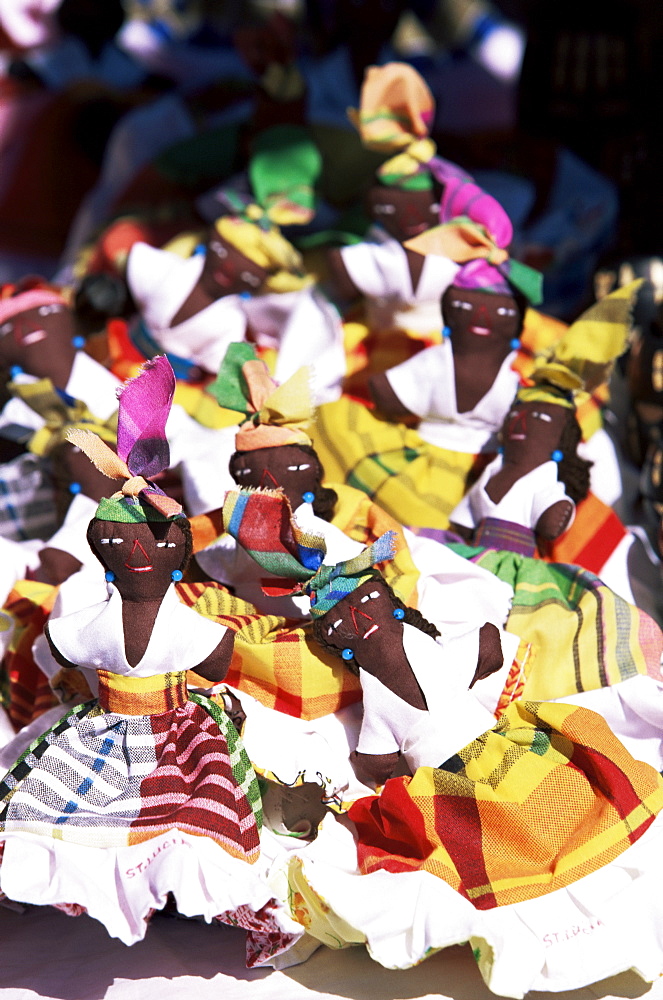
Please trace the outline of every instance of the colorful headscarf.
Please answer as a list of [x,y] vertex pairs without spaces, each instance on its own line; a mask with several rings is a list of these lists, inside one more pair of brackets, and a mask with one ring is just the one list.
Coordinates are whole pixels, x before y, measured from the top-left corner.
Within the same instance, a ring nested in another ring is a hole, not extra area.
[[241,452],[284,445],[311,445],[311,440],[305,430],[313,420],[314,410],[310,385],[310,371],[303,366],[280,386],[271,378],[264,362],[258,360],[253,346],[245,343],[236,343],[229,346],[216,379],[207,389],[220,405],[249,417],[238,429],[236,437],[236,449]]
[[284,238],[277,226],[273,225],[260,207],[251,204],[237,210],[237,214],[221,216],[215,223],[215,228],[221,237],[255,263],[269,272],[264,284],[267,290],[281,293],[301,290],[314,282],[313,277],[306,274],[301,256],[289,241]]
[[248,166],[248,173],[254,198],[272,222],[279,226],[309,223],[315,214],[315,196],[314,185],[321,172],[322,158],[307,129],[301,126],[289,125],[277,125],[262,132],[255,138]]
[[283,595],[297,593],[309,594],[311,601],[311,615],[320,618],[337,603],[360,586],[372,574],[365,572],[378,563],[393,558],[396,533],[389,530],[356,556],[332,566],[323,565],[326,552],[324,537],[301,530],[293,519],[290,504],[283,491],[250,490],[245,488],[231,491],[226,495],[223,511],[224,529],[237,540],[260,566],[277,578],[269,587],[263,588],[266,593]]
[[170,459],[169,447],[165,432],[165,424],[170,411],[175,388],[175,375],[166,357],[159,356],[145,363],[138,375],[124,384],[118,391],[119,407],[118,411],[117,454],[96,434],[79,428],[68,429],[66,439],[82,450],[99,470],[112,479],[125,480],[121,490],[100,504],[98,516],[108,520],[160,520],[182,515],[181,505],[165,495],[161,489],[152,482],[150,478],[167,469]]
[[43,305],[59,304],[68,305],[65,297],[58,291],[45,287],[36,287],[14,293],[15,286],[4,286],[0,298],[0,324],[16,315]]
[[523,294],[534,305],[541,303],[543,278],[540,272],[510,257],[506,245],[501,245],[490,230],[484,225],[475,221],[468,216],[461,216],[438,225],[405,242],[405,246],[423,255],[433,254],[445,257],[465,265],[454,279],[454,284],[465,288],[481,288],[488,291],[511,295],[513,287]]
[[548,402],[571,409],[575,408],[575,394],[582,392],[593,392],[602,384],[609,380],[615,360],[627,349],[631,327],[631,316],[637,293],[644,279],[639,279],[626,286],[619,288],[590,307],[568,328],[560,340],[549,350],[536,359],[529,385],[519,388],[516,397],[520,402]]
[[435,103],[429,88],[416,70],[407,64],[393,62],[380,67],[371,66],[366,71],[360,95],[360,109],[348,109],[348,115],[358,131],[363,145],[374,151],[395,154],[378,169],[378,178],[383,184],[411,189],[430,189],[432,185],[431,173],[427,166],[436,153],[436,145],[429,137],[435,109]]

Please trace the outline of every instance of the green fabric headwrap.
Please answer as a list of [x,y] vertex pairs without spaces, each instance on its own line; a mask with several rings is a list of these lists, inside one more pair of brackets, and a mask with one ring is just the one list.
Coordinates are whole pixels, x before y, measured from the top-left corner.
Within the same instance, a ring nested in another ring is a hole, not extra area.
[[123,523],[167,522],[173,519],[166,517],[149,504],[140,502],[128,497],[124,497],[120,499],[102,498],[95,514],[95,519]]
[[315,198],[314,185],[321,172],[322,158],[307,129],[300,126],[282,125],[272,127],[257,136],[254,143],[248,171],[255,199],[273,221],[280,225],[306,223],[315,213]]

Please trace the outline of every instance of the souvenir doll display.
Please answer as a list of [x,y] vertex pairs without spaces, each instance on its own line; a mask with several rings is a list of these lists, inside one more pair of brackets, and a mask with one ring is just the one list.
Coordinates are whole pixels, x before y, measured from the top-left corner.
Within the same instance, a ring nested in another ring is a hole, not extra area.
[[287,145],[288,130],[284,140],[262,149],[249,168],[255,202],[229,188],[224,192],[224,213],[212,224],[204,246],[188,258],[138,242],[131,248],[127,261],[127,282],[142,319],[131,331],[135,343],[148,356],[166,350],[181,377],[197,373],[216,374],[229,344],[250,339],[267,355],[276,378],[282,382],[303,364],[311,364],[316,395],[320,401],[337,398],[345,371],[342,330],[338,313],[314,285],[314,277],[306,273],[302,257],[280,231],[279,224],[301,224],[313,215],[310,198],[312,175],[319,166],[319,154],[308,155],[309,144],[298,139]]
[[[581,436],[571,392],[564,384],[572,373],[551,367],[537,370],[533,387],[519,389],[501,432],[500,454],[487,467],[450,516],[452,528],[469,534],[475,544],[493,548],[512,549],[533,556],[537,549],[537,538],[547,541],[554,541],[571,525],[577,502],[585,497],[589,489],[589,463],[578,456],[576,450]],[[554,384],[556,375],[563,384]]]
[[[529,989],[572,989],[633,966],[649,977],[661,963],[660,951],[648,931],[659,903],[649,875],[658,867],[663,785],[655,766],[630,755],[597,713],[575,705],[513,701],[495,724],[493,674],[480,678],[471,659],[445,656],[433,626],[403,608],[371,564],[389,557],[390,539],[384,536],[356,558],[332,567],[321,565],[314,538],[296,536],[272,558],[310,594],[316,639],[360,677],[364,714],[351,761],[364,782],[386,783],[375,795],[354,800],[348,814],[354,829],[334,842],[334,852],[324,855],[325,822],[315,848],[296,847],[287,863],[289,891],[310,934],[333,947],[365,940],[372,957],[391,968],[405,968],[444,946],[470,940],[485,982],[496,992],[522,997]],[[561,960],[546,947],[553,928],[576,922],[602,930]],[[651,760],[660,761],[660,737]],[[513,963],[514,950],[528,961]],[[607,939],[620,943],[606,950]]]
[[366,241],[328,253],[333,286],[342,301],[364,296],[367,326],[373,333],[386,334],[400,329],[413,338],[438,342],[441,325],[440,298],[458,270],[457,257],[451,254],[443,259],[424,258],[408,247],[406,242],[436,224],[459,216],[486,227],[501,248],[507,246],[512,236],[512,226],[502,207],[475,184],[465,171],[437,155],[435,144],[429,137],[435,109],[434,99],[423,79],[412,67],[401,62],[368,68],[361,91],[360,107],[350,114],[365,146],[388,157],[376,173],[376,183],[368,193],[368,208],[374,224]]
[[[73,709],[33,743],[8,772],[2,783],[2,837],[4,850],[0,872],[2,891],[11,899],[58,906],[74,914],[87,911],[128,944],[144,936],[147,918],[173,894],[182,913],[230,921],[236,909],[270,910],[270,894],[252,867],[259,857],[260,797],[253,771],[229,718],[206,697],[187,693],[186,675],[190,668],[213,684],[224,677],[232,654],[233,632],[196,614],[179,602],[173,583],[181,578],[190,550],[190,529],[180,507],[150,481],[169,461],[164,428],[174,389],[174,377],[166,359],[155,359],[120,395],[117,456],[96,435],[83,431],[72,435],[103,472],[124,482],[121,491],[100,504],[87,532],[90,546],[104,568],[108,589],[106,600],[49,622],[46,633],[53,655],[65,672],[80,669],[96,674],[97,697]],[[278,929],[278,918],[272,914],[255,930]]]

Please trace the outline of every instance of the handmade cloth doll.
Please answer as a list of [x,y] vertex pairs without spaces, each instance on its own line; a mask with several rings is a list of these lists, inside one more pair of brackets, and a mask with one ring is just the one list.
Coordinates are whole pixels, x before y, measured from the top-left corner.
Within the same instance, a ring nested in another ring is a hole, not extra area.
[[[366,569],[368,554],[373,554],[375,561],[383,561],[394,554],[395,532],[388,532],[370,546],[334,565],[330,562],[324,537],[315,533],[315,525],[301,528],[293,517],[287,498],[281,491],[252,491],[245,489],[229,493],[224,508],[224,520],[230,533],[242,544],[253,559],[277,579],[267,581],[271,592],[282,597],[302,590],[302,582],[306,583],[307,593],[316,588],[333,587],[333,583],[342,572],[350,573]],[[463,630],[444,626],[441,640],[451,658],[467,659],[471,669],[468,685],[476,673],[476,679],[499,671],[491,683],[491,694],[495,700],[490,707],[494,710],[504,687],[518,648],[518,637],[502,633],[493,623],[481,623],[467,619]],[[420,612],[408,608],[394,596],[407,618],[419,622],[422,618]],[[439,635],[439,630],[433,625],[429,625],[430,634]]]
[[475,544],[501,549],[510,549],[534,556],[537,538],[547,541],[555,540],[571,525],[576,503],[585,497],[589,489],[589,463],[578,456],[576,450],[581,438],[580,429],[576,419],[572,393],[565,387],[552,381],[563,373],[551,366],[537,370],[535,386],[519,389],[502,428],[500,453],[486,468],[481,476],[450,515],[452,528],[473,532]]
[[[270,377],[264,363],[258,359],[251,345],[237,344],[229,347],[216,379],[208,390],[222,406],[241,412],[246,418],[235,434],[235,451],[229,459],[230,475],[239,486],[255,488],[283,489],[301,527],[324,533],[329,545],[340,559],[361,551],[362,546],[330,523],[336,493],[321,485],[322,467],[311,445],[307,430],[314,416],[309,369],[301,368],[280,386]],[[219,538],[212,544],[196,552],[196,560],[210,578],[225,583],[238,596],[254,605],[260,612],[294,618],[308,618],[307,599],[291,602],[271,599],[263,592],[264,572],[227,531],[225,520],[220,511],[206,515],[209,522],[217,521]]]
[[[396,369],[373,379],[376,394],[384,408],[401,409],[396,419],[403,421],[407,413],[419,419],[417,429],[402,422],[397,424],[347,399],[319,408],[313,441],[330,477],[359,487],[401,522],[424,528],[444,528],[453,509],[484,468],[488,457],[497,450],[497,434],[510,407],[521,379],[532,373],[534,362],[524,368],[516,354],[519,324],[517,303],[483,291],[455,293],[452,288],[444,295],[452,310],[449,343],[428,349]],[[605,373],[601,350],[612,350],[613,340],[624,344],[630,327],[629,313],[633,287],[618,291],[587,311],[570,327],[560,329],[546,351],[546,357],[557,350],[554,344],[563,342],[579,361],[585,358],[589,370],[595,352],[599,371]],[[591,447],[582,446],[582,457],[595,461],[593,485],[604,505],[609,492],[611,503],[619,490],[617,468],[610,450],[604,456],[599,448],[606,436],[591,426]],[[470,275],[495,270],[480,259],[465,265]],[[598,523],[605,524],[605,509],[597,502],[593,524],[586,529],[593,534]],[[497,375],[494,385],[484,386],[487,366]],[[494,307],[489,314],[478,312],[480,304],[489,306],[492,300]],[[584,407],[589,395],[583,392],[576,404]],[[484,363],[482,344],[491,345]],[[466,412],[460,412],[459,399],[465,399]],[[575,550],[586,548],[585,537]],[[459,342],[459,357],[456,363],[456,338]]]
[[[376,548],[363,559],[309,582],[317,638],[360,674],[364,713],[354,761],[372,780],[388,780],[378,794],[355,801],[348,811],[355,833],[332,858],[313,862],[301,849],[288,862],[289,888],[308,917],[308,930],[321,940],[342,917],[342,941],[366,940],[372,956],[389,967],[410,967],[432,950],[463,940],[471,941],[485,982],[498,993],[522,996],[530,989],[578,986],[603,978],[607,969],[638,967],[651,976],[662,960],[657,946],[642,948],[642,936],[659,902],[645,889],[658,865],[663,784],[655,767],[633,758],[597,713],[574,705],[513,701],[497,721],[476,699],[492,678],[477,681],[469,691],[473,671],[466,661],[439,662],[435,638],[409,623],[381,580],[370,575],[366,566],[385,553]],[[628,943],[607,959],[605,947],[580,934],[572,954],[547,947],[553,927],[586,926],[610,929],[620,943],[624,934]],[[387,777],[399,759],[412,775]],[[513,961],[514,952],[528,957],[526,963]]]
[[[313,278],[306,273],[301,256],[279,230],[279,223],[300,223],[311,216],[309,192],[313,174],[319,167],[319,156],[298,155],[302,144],[300,139],[289,146],[284,140],[262,150],[251,174],[256,202],[248,203],[239,193],[229,190],[225,194],[225,212],[211,227],[203,252],[184,259],[176,254],[137,243],[132,247],[127,262],[127,281],[143,321],[132,331],[136,344],[148,357],[165,349],[182,378],[192,374],[191,367],[216,375],[229,343],[251,339],[272,358],[275,377],[281,381],[293,374],[303,362],[313,365],[316,391],[320,399],[337,398],[345,371],[341,324],[337,312],[313,286]],[[294,174],[286,177],[284,159]]]
[[439,342],[441,325],[440,298],[458,270],[458,263],[466,258],[451,248],[448,256],[438,259],[418,255],[407,242],[438,223],[459,217],[486,232],[498,248],[508,247],[512,234],[511,224],[501,205],[479,188],[464,170],[438,156],[429,135],[435,107],[431,92],[416,70],[401,62],[368,68],[361,93],[360,108],[350,114],[365,146],[389,156],[376,173],[376,183],[368,193],[368,206],[374,222],[367,241],[329,252],[329,264],[337,295],[349,301],[361,294],[365,297],[366,322],[371,331],[384,334],[400,329],[413,338]]
[[160,357],[124,388],[120,400],[117,455],[89,431],[71,432],[74,439],[108,475],[125,480],[120,492],[101,502],[88,530],[89,545],[106,570],[107,600],[49,622],[46,634],[53,654],[65,672],[79,668],[96,674],[97,699],[70,710],[55,727],[36,740],[3,779],[1,825],[4,852],[0,874],[1,890],[11,898],[90,913],[129,945],[144,936],[147,917],[173,893],[182,912],[227,920],[239,906],[257,910],[272,897],[251,868],[259,853],[260,802],[254,775],[231,723],[220,709],[204,697],[187,693],[188,668],[214,683],[224,676],[232,654],[233,632],[203,618],[181,604],[174,589],[190,553],[190,529],[180,507],[153,484],[150,478],[169,464],[164,428],[176,380],[166,360]]
[[[72,313],[63,290],[53,288],[37,279],[3,287],[0,300],[0,367],[11,373],[10,398],[0,412],[0,433],[3,455],[3,478],[12,501],[3,507],[1,534],[15,540],[50,537],[58,526],[52,481],[45,455],[56,442],[42,429],[61,423],[62,411],[78,407],[78,417],[87,406],[88,419],[96,418],[97,425],[108,423],[117,408],[116,390],[118,382],[111,374],[82,350],[83,340],[77,334]],[[65,495],[72,482],[79,482],[81,497],[73,499],[76,507],[80,506],[86,523],[93,511],[83,501],[87,492],[95,502],[101,495],[95,472],[87,462],[79,463],[69,447],[58,442],[57,470]],[[38,379],[51,381],[36,388],[33,383]],[[61,391],[60,399],[54,399],[53,389]],[[32,447],[36,433],[40,440]],[[32,454],[24,453],[27,446]]]

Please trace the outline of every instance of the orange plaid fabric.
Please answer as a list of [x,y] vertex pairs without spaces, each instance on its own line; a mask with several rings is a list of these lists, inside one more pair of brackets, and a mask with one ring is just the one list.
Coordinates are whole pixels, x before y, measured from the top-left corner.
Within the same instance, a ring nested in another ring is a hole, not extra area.
[[99,686],[98,702],[106,712],[137,716],[160,715],[183,706],[188,700],[186,671],[171,672],[147,677],[137,677],[129,675],[122,675],[104,670],[98,670]]

